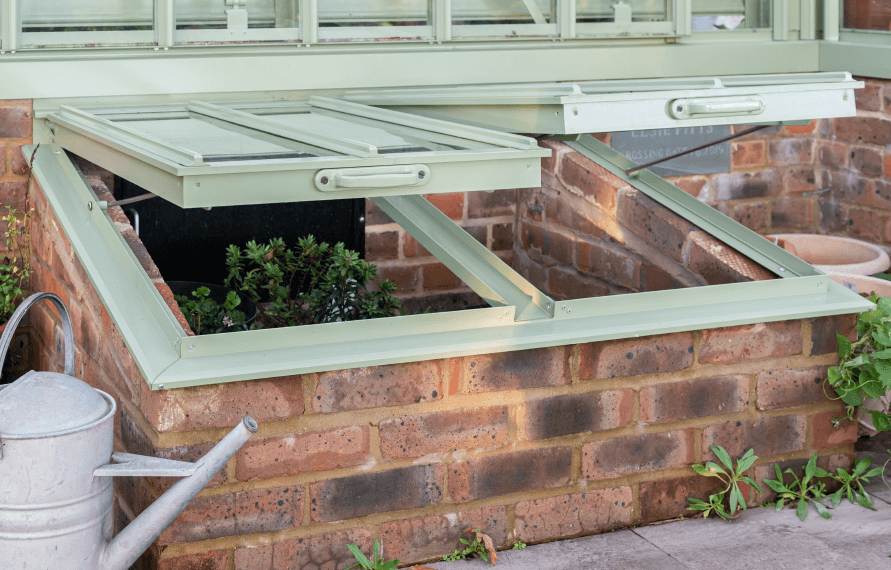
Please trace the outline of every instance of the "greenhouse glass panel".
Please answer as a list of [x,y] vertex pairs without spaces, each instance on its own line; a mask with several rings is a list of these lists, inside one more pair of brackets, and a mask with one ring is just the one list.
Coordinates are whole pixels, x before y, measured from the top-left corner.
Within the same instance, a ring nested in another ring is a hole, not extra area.
[[80,0],[76,2],[61,0],[28,0],[20,3],[21,17],[21,36],[19,48],[37,48],[47,46],[60,46],[81,47],[101,44],[105,46],[122,45],[151,45],[156,43],[154,28],[154,5],[152,0]]

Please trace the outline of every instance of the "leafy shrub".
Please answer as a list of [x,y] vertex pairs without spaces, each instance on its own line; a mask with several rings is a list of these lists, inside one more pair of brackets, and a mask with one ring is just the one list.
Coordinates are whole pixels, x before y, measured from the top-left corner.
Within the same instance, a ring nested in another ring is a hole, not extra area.
[[251,327],[245,322],[247,318],[244,312],[235,309],[242,302],[236,291],[229,291],[222,307],[215,300],[208,298],[211,292],[209,288],[202,286],[193,291],[191,298],[180,294],[174,297],[178,304],[189,325],[196,335],[221,333],[247,330]]
[[30,262],[31,253],[29,224],[31,214],[31,210],[19,213],[16,209],[10,206],[6,206],[7,213],[0,219],[7,223],[6,241],[7,251],[0,265],[0,323],[8,321],[22,297],[26,292],[24,288],[32,272]]
[[332,246],[324,242],[318,243],[313,236],[299,239],[296,248],[288,248],[282,238],[275,238],[265,245],[250,240],[243,249],[231,244],[227,250],[226,262],[229,274],[225,281],[226,285],[244,292],[261,308],[258,318],[264,326],[276,327],[378,318],[404,313],[401,302],[392,296],[396,286],[387,280],[381,280],[376,291],[368,289],[368,284],[377,277],[377,267],[361,259],[357,252],[346,249],[342,242]]

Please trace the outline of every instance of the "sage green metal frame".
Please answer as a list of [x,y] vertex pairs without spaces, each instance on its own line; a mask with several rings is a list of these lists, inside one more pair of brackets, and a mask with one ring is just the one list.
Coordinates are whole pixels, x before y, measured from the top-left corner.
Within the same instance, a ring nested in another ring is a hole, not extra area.
[[[767,281],[554,302],[554,316],[524,320],[521,305],[443,313],[192,337],[186,335],[105,210],[97,207],[98,198],[58,144],[41,144],[34,155],[33,175],[151,389],[155,390],[339,369],[543,347],[764,322],[860,312],[874,306],[811,268],[801,277],[790,263],[790,278]],[[461,250],[452,255],[505,302],[513,302],[504,288],[516,286],[510,275],[471,268],[473,248],[456,237]],[[380,200],[396,215],[415,215],[408,205],[423,207],[418,198]],[[417,224],[445,224],[441,217],[429,212]],[[27,158],[36,150],[32,144],[21,148]],[[540,312],[543,296],[532,300]],[[440,247],[450,247],[449,237],[441,239]],[[424,230],[435,237],[445,232]]]

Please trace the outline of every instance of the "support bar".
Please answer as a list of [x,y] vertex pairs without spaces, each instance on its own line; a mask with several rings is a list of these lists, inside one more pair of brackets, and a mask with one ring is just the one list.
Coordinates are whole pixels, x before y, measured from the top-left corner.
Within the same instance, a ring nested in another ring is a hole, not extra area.
[[402,196],[372,198],[372,201],[486,301],[493,306],[515,306],[515,321],[523,321],[552,318],[554,314],[554,300],[538,290],[419,194]]

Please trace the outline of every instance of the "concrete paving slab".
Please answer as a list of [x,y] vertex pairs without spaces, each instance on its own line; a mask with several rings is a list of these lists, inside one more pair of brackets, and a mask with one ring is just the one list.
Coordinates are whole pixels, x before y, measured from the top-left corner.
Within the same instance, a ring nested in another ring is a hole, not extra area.
[[[632,531],[627,530],[610,533],[532,546],[522,550],[512,550],[499,552],[495,570],[682,570],[687,568]],[[486,568],[493,569],[490,564],[479,559],[450,562],[442,562],[425,565],[438,570],[480,570]]]
[[832,520],[821,519],[812,507],[805,522],[800,521],[790,508],[779,513],[767,508],[750,509],[732,523],[711,519],[697,519],[674,525],[643,527],[634,531],[683,564],[685,568],[709,570],[719,567],[725,570],[761,569],[792,570],[828,568],[891,568],[891,505],[877,500],[875,512],[845,502],[832,512]]

